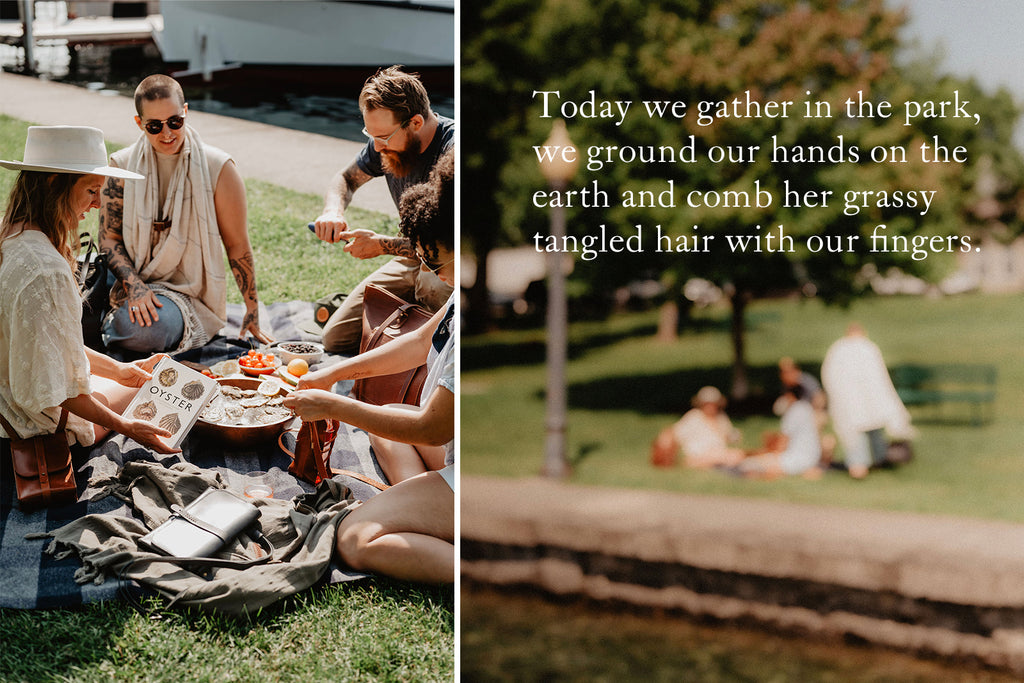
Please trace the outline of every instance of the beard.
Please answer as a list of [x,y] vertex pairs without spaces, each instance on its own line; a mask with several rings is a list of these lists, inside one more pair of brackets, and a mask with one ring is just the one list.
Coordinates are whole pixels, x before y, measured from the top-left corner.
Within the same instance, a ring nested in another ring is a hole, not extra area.
[[407,177],[415,167],[422,150],[422,142],[418,136],[409,139],[406,149],[400,151],[384,150],[380,152],[382,165],[385,172],[396,177]]

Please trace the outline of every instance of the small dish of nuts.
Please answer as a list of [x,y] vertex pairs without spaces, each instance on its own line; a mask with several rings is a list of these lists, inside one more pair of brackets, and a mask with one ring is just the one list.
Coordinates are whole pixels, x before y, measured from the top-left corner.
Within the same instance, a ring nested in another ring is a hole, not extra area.
[[313,342],[297,341],[285,341],[274,344],[272,347],[276,355],[280,357],[285,366],[294,359],[301,358],[311,365],[321,359],[324,353],[324,348],[321,344]]

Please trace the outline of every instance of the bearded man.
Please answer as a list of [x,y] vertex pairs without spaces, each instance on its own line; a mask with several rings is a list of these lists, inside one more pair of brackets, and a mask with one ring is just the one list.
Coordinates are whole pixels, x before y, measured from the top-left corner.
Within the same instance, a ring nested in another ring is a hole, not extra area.
[[344,251],[357,258],[364,259],[389,254],[397,257],[366,278],[352,291],[324,325],[323,342],[328,352],[352,353],[358,350],[362,327],[362,301],[366,285],[372,283],[411,303],[416,302],[434,313],[445,305],[453,290],[419,262],[408,238],[382,235],[366,229],[351,229],[344,215],[355,191],[374,177],[384,176],[396,207],[405,188],[425,182],[439,157],[454,147],[455,121],[432,112],[426,90],[417,75],[405,72],[399,65],[380,70],[366,81],[358,98],[368,142],[350,165],[335,176],[326,192],[324,210],[314,223],[317,238],[330,243],[346,240]]

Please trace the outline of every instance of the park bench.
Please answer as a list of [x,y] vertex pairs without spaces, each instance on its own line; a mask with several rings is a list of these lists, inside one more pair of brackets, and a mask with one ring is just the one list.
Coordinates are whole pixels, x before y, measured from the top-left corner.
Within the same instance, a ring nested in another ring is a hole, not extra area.
[[962,413],[949,415],[942,406],[949,404],[962,404],[970,407],[970,423],[976,425],[991,421],[996,392],[997,371],[995,366],[980,364],[906,364],[893,367],[889,373],[899,396],[906,406],[937,406],[938,414],[931,416],[940,421],[945,421],[954,418],[963,419]]

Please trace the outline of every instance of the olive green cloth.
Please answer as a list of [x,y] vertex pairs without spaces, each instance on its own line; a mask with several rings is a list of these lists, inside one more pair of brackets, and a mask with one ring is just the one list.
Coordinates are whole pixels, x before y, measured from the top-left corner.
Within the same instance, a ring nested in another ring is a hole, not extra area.
[[[262,531],[275,548],[273,561],[244,569],[212,568],[203,576],[173,564],[145,562],[147,558],[161,557],[138,544],[140,538],[169,518],[171,504],[187,505],[209,487],[227,488],[220,475],[184,462],[167,467],[147,462],[134,462],[126,464],[108,493],[130,502],[138,519],[110,514],[90,514],[46,535],[54,539],[45,551],[61,559],[75,554],[84,564],[75,574],[76,583],[103,583],[107,577],[116,577],[128,566],[124,575],[169,597],[172,605],[197,606],[231,614],[252,612],[314,585],[326,573],[334,549],[336,526],[357,503],[347,487],[333,480],[324,480],[314,493],[302,495],[290,501],[254,498],[253,503],[259,508]],[[216,557],[223,559],[247,560],[255,557],[251,540],[243,533]]]

